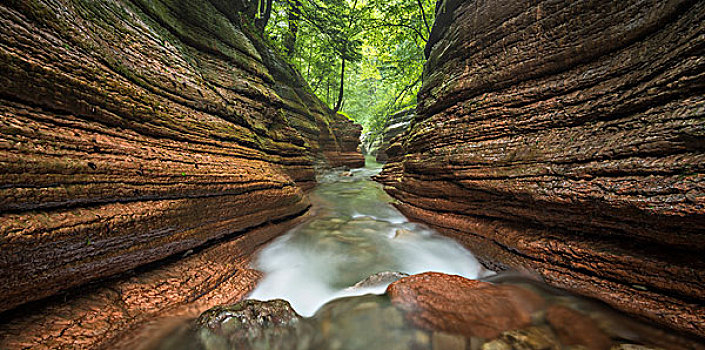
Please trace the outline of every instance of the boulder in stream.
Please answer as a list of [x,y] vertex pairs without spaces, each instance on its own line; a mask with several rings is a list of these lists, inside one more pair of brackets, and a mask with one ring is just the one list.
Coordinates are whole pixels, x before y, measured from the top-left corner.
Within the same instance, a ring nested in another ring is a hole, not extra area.
[[267,301],[252,300],[248,299],[232,305],[215,307],[203,313],[196,321],[196,331],[201,344],[207,349],[234,348],[233,349],[296,348],[287,344],[295,335],[302,317],[298,315],[287,301],[279,299]]
[[461,334],[467,337],[495,338],[504,331],[522,328],[532,324],[532,313],[542,308],[545,302],[541,296],[524,288],[508,285],[499,285],[468,279],[460,276],[429,272],[400,279],[389,286],[387,291],[394,305],[406,311],[406,318],[415,325],[425,329]]
[[574,345],[578,344],[582,345],[589,350],[604,350],[609,349],[612,342],[591,318],[571,308],[559,305],[553,305],[546,310],[546,319],[551,326],[555,331],[560,339],[562,344],[569,345]]
[[[167,339],[158,347],[151,350],[184,350],[201,349],[205,350],[236,349],[260,350],[313,349],[428,349],[430,338],[426,332],[415,328],[404,321],[403,312],[391,304],[387,296],[367,295],[363,296],[343,298],[332,301],[323,306],[315,315],[309,318],[301,318],[285,300],[274,300],[265,302],[254,300],[246,300],[231,306],[213,308],[205,313],[197,320],[191,333],[181,334],[179,340]],[[165,345],[176,345],[170,348]]]

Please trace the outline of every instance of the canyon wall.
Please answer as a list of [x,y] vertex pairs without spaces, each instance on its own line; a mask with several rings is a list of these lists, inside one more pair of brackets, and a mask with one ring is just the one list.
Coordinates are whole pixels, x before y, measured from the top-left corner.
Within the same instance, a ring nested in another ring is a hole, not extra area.
[[319,138],[322,142],[323,146],[322,153],[328,161],[327,163],[333,167],[365,167],[365,159],[359,149],[362,126],[353,122],[341,114],[336,114],[336,119],[329,124],[329,128],[322,127],[321,130],[326,130],[330,129],[333,133],[329,134],[322,132]]
[[425,222],[464,243],[486,262],[499,269],[510,267],[538,272],[549,284],[602,300],[619,309],[691,334],[705,337],[705,56],[705,2],[684,0],[558,1],[477,0],[464,2],[447,0],[438,8],[438,18],[427,48],[428,59],[415,119],[410,130],[390,146],[390,159],[379,179],[407,216]]
[[[79,329],[102,317],[113,326],[95,326],[89,345],[105,340],[111,332],[146,314],[195,301],[228,284],[240,285],[218,294],[221,302],[245,294],[254,276],[242,262],[259,245],[291,226],[291,220],[306,214],[309,204],[302,190],[315,185],[314,160],[324,157],[334,165],[361,166],[362,155],[356,151],[360,127],[336,114],[315,97],[300,76],[270,46],[251,25],[257,1],[191,0],[132,0],[80,1],[11,0],[0,3],[0,282],[0,312],[99,279],[139,267],[141,272],[132,272],[109,283],[91,297],[76,297],[76,307],[68,309],[56,300],[48,302],[51,307],[37,313],[30,308],[6,314],[0,332],[0,347],[14,347],[5,341],[33,327],[46,327],[27,343],[56,349],[57,334],[86,336]],[[228,243],[232,238],[262,231],[239,243]],[[50,309],[63,321],[50,321]],[[83,312],[84,321],[66,315]],[[213,303],[202,303],[200,312]],[[222,243],[204,250],[216,240]]]
[[415,108],[408,108],[388,116],[382,129],[374,133],[368,133],[361,139],[361,148],[363,153],[375,156],[377,162],[385,162],[389,159],[387,152],[392,143],[392,139],[400,135],[406,131],[414,118]]

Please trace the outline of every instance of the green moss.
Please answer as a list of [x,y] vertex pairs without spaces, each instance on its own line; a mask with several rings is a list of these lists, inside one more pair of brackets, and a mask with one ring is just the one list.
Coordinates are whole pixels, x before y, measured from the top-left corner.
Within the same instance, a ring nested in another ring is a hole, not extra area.
[[337,113],[344,116],[348,119],[351,120],[355,120],[352,118],[346,113],[342,111],[338,111]]

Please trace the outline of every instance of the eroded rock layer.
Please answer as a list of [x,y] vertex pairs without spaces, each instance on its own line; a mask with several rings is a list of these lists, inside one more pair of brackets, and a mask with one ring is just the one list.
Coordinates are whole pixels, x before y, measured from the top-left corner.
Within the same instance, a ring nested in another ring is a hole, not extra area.
[[359,150],[360,138],[362,127],[341,114],[336,114],[336,119],[329,124],[328,128],[324,127],[320,129],[333,131],[329,134],[322,134],[320,138],[322,150],[330,165],[334,167],[338,167],[342,166],[355,168],[360,167],[364,167],[365,163],[364,157]]
[[[341,119],[311,93],[302,78],[268,46],[250,24],[257,3],[214,0],[181,1],[161,0],[55,1],[13,0],[0,3],[0,248],[0,312],[98,278],[106,277],[192,249],[211,241],[303,215],[310,206],[301,189],[314,185],[313,161],[319,153],[342,165],[359,165],[350,140],[359,138],[359,128]],[[183,275],[182,290],[191,290],[201,283]],[[210,261],[220,267],[221,258]]]
[[361,149],[363,153],[375,156],[377,162],[386,162],[389,158],[387,151],[390,147],[393,139],[405,132],[408,128],[415,115],[415,108],[408,108],[393,114],[388,117],[384,126],[381,130],[375,133],[366,134],[361,141]]
[[192,318],[211,307],[239,301],[251,291],[260,277],[260,272],[250,268],[250,258],[261,244],[275,237],[301,222],[305,216],[279,223],[268,224],[251,230],[232,239],[216,242],[204,248],[186,252],[162,261],[142,267],[99,283],[81,286],[62,294],[37,302],[21,306],[3,314],[3,322],[0,326],[0,349],[75,349],[98,348],[139,349],[154,338],[156,333],[163,331],[166,324],[184,318]]
[[705,7],[703,1],[499,1],[444,2],[428,48],[429,56],[414,124],[408,133],[393,142],[389,151],[391,159],[379,178],[405,214],[428,223],[463,242],[484,259],[537,271],[551,284],[601,299],[620,309],[699,336],[705,336],[705,173]]

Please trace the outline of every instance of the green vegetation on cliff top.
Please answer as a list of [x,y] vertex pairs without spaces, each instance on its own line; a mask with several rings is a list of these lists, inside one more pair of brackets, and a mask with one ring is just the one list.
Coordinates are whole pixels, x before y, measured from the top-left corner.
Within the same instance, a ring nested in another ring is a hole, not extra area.
[[434,2],[429,0],[261,0],[260,11],[256,20],[260,26],[266,25],[264,33],[302,74],[315,94],[335,110],[343,112],[364,126],[365,130],[376,130],[383,126],[386,116],[416,103],[416,95],[421,85],[421,75],[425,60],[423,52],[434,18]]

